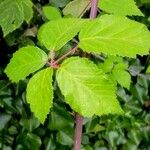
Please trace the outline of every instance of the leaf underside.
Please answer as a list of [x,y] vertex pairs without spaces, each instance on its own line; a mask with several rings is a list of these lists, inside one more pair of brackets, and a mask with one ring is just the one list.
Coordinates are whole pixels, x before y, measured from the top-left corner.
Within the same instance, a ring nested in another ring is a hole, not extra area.
[[136,57],[137,54],[142,55],[147,55],[150,47],[150,33],[146,27],[146,26],[140,23],[131,20],[124,17],[112,15],[103,15],[103,16],[99,18],[85,24],[84,28],[80,31],[79,38],[80,41],[79,46],[81,49],[87,52],[103,53],[111,55],[117,55],[131,57]]
[[5,36],[16,29],[19,28],[24,21],[29,22],[33,15],[32,4],[33,3],[29,0],[5,0],[0,3],[0,25],[2,28],[4,35]]
[[[72,1],[66,5],[66,6],[63,10],[63,14],[66,15],[71,15],[75,17],[82,17],[85,12],[90,8],[90,0],[75,0],[73,1]],[[87,8],[88,3],[89,5]]]
[[47,115],[49,113],[51,106],[52,108],[53,93],[52,80],[53,70],[51,68],[47,68],[45,69],[44,69],[35,74],[29,81],[28,85],[27,86],[27,93],[26,98],[27,96],[27,101],[30,105],[31,111],[34,112],[35,116],[39,119],[41,123],[44,123],[45,119],[46,119]]
[[13,82],[19,82],[17,81],[22,80],[26,78],[29,74],[34,72],[43,67],[46,63],[48,59],[47,54],[42,50],[37,47],[31,46],[26,46],[21,48],[13,54],[13,56],[10,61],[10,62],[7,66],[5,70],[5,72],[9,78]]
[[61,66],[58,70],[56,76],[57,81],[61,91],[65,98],[65,101],[77,112],[83,115],[84,116],[90,117],[95,114],[98,115],[109,114],[122,114],[123,112],[116,98],[114,85],[101,70],[97,66],[87,59],[86,58],[72,57],[73,58],[69,58],[63,62]]

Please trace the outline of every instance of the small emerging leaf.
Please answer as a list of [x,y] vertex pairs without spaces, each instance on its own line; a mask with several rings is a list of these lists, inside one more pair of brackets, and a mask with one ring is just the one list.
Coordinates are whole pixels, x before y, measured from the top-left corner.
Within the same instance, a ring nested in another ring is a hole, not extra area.
[[44,69],[35,74],[30,80],[27,86],[27,93],[26,98],[27,96],[27,101],[30,105],[31,111],[34,112],[35,116],[39,119],[41,123],[45,123],[44,122],[46,118],[48,113],[49,113],[50,109],[52,106],[53,93],[52,80],[53,70],[51,68],[48,68]]
[[126,71],[122,69],[114,68],[112,72],[112,76],[121,86],[126,88],[129,89],[130,88],[131,78],[130,74]]
[[37,47],[31,46],[26,46],[21,48],[13,54],[13,56],[10,61],[10,62],[7,66],[5,70],[5,72],[9,78],[13,82],[18,82],[18,81],[23,79],[31,73],[32,73],[43,67],[46,63],[48,59],[47,54],[42,50]]
[[58,50],[60,49],[69,41],[78,33],[85,22],[85,20],[73,18],[62,18],[64,19],[59,19],[51,21],[43,25],[40,29],[38,34],[38,38],[41,43],[42,44],[49,50]]
[[135,57],[137,54],[142,55],[147,55],[150,47],[150,33],[146,27],[146,26],[142,24],[135,21],[133,21],[124,17],[112,15],[103,15],[103,16],[99,18],[85,24],[83,29],[80,31],[79,38],[80,41],[79,46],[81,49],[87,52],[91,52],[100,53],[102,52],[106,54],[113,55],[118,55],[122,56]]
[[139,16],[143,16],[143,14],[138,8],[136,5],[135,1],[133,0],[100,0],[98,5],[101,10],[102,8],[102,10],[112,14],[120,15],[125,16],[127,15],[132,16],[132,15]]
[[65,101],[77,112],[78,112],[84,116],[88,116],[89,117],[95,114],[97,115],[110,114],[108,113],[115,114],[122,114],[123,112],[116,98],[115,92],[116,88],[115,88],[113,83],[109,80],[102,70],[97,67],[97,66],[87,59],[85,58],[73,57],[64,61],[59,69],[58,69],[56,77],[59,86],[62,93],[65,97]]
[[102,63],[98,66],[102,69],[103,69],[104,72],[108,74],[114,83],[114,84],[118,83],[123,87],[127,88],[128,89],[130,88],[131,78],[130,74],[127,72],[128,64],[125,63],[121,57],[112,56],[108,56],[108,58],[103,62],[105,63]]

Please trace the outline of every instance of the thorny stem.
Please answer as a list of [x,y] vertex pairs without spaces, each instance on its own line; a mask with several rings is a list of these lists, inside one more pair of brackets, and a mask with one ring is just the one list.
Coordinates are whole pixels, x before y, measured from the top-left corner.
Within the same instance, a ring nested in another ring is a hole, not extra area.
[[[82,137],[82,133],[83,121],[84,120],[83,116],[79,115],[81,114],[76,113],[75,117],[76,123],[75,131],[74,144],[74,150],[80,150]],[[97,12],[97,8],[98,0],[93,0],[91,1],[91,5],[90,18],[92,19],[96,18]]]

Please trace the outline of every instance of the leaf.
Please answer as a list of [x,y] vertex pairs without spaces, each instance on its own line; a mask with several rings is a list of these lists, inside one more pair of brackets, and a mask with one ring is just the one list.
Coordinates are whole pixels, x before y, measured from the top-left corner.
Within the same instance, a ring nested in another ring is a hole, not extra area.
[[5,0],[0,3],[0,25],[2,28],[4,35],[5,36],[9,33],[20,27],[21,25],[24,21],[29,22],[33,15],[32,4],[33,3],[29,0]]
[[128,89],[130,88],[131,78],[130,74],[126,71],[128,67],[128,66],[123,60],[121,57],[112,56],[108,56],[108,58],[103,62],[105,63],[101,63],[99,66],[106,74],[107,72],[110,77],[114,82],[116,84],[117,81],[121,86],[126,88]]
[[48,127],[50,130],[63,130],[65,128],[72,128],[74,124],[74,121],[72,117],[69,113],[63,106],[55,105],[54,105],[53,109],[50,114],[49,120]]
[[118,0],[100,0],[98,6],[101,9],[106,12],[113,14],[125,16],[127,15],[132,16],[132,15],[139,16],[144,16],[142,12],[140,11],[136,5],[136,4],[134,0],[120,0],[122,1]]
[[48,59],[47,54],[43,51],[37,47],[31,46],[21,47],[17,52],[14,53],[12,58],[11,58],[10,62],[7,66],[5,70],[5,72],[11,81],[12,80],[14,82],[19,82],[17,81],[22,80],[29,75],[29,74],[34,72],[43,67],[46,63]]
[[131,78],[130,74],[126,71],[122,69],[114,68],[112,72],[112,76],[121,86],[126,88],[129,89],[130,88]]
[[122,56],[135,57],[137,53],[138,54],[140,55],[144,55],[148,54],[148,51],[150,47],[150,33],[146,27],[145,25],[139,23],[120,16],[110,15],[104,15],[101,17],[93,21],[89,22],[85,24],[83,29],[80,31],[79,38],[80,41],[79,46],[81,49],[87,52],[91,52],[100,53],[102,52],[106,54],[113,55],[118,55]]
[[123,112],[116,98],[115,92],[115,88],[113,84],[102,71],[102,70],[97,67],[97,66],[87,59],[85,58],[73,57],[64,61],[61,66],[58,70],[56,76],[57,81],[61,91],[65,98],[65,101],[77,112],[78,112],[84,116],[90,117],[95,114],[97,115],[110,114],[108,113],[117,114],[122,114]]
[[146,4],[150,3],[150,1],[148,0],[141,0],[141,3]]
[[50,109],[52,106],[53,93],[52,80],[53,70],[51,68],[47,68],[45,69],[44,69],[35,74],[30,80],[27,86],[27,96],[26,94],[27,101],[30,105],[31,111],[34,112],[35,116],[38,118],[41,123],[45,123],[44,122],[46,118],[48,113],[49,113]]
[[150,65],[147,69],[146,73],[150,73]]
[[67,3],[68,3],[72,0],[50,0],[50,4],[55,6],[56,7],[63,7],[67,5]]
[[[90,0],[75,0],[73,1],[72,1],[66,5],[66,6],[63,10],[63,14],[66,15],[71,15],[75,17],[82,17],[85,12],[90,8]],[[89,3],[89,7],[88,5]]]
[[70,18],[67,18],[63,19],[59,19],[51,21],[43,25],[40,29],[38,34],[38,38],[39,40],[47,49],[52,50],[58,50],[60,49],[70,40],[79,32],[85,21],[84,21],[81,19]]
[[56,19],[61,18],[61,14],[59,10],[60,9],[55,8],[57,7],[48,6],[44,6],[43,9],[44,14],[45,16],[48,20],[52,20]]

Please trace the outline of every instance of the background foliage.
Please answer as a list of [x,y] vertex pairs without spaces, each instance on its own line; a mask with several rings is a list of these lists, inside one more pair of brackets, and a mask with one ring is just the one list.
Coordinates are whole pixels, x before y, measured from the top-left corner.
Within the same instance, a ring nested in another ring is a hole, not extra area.
[[[33,18],[28,25],[25,21],[21,27],[4,37],[3,36],[2,31],[0,31],[0,149],[5,150],[9,150],[14,149],[18,150],[22,149],[29,150],[36,150],[40,149],[53,150],[58,149],[63,150],[72,149],[74,129],[74,119],[70,107],[64,103],[63,98],[58,88],[54,78],[54,89],[55,93],[54,98],[54,106],[44,125],[41,125],[31,112],[25,98],[25,91],[28,81],[28,79],[21,81],[17,84],[11,84],[4,73],[4,69],[8,63],[14,51],[19,48],[27,44],[30,45],[39,45],[36,38],[37,30],[42,23],[52,19],[61,17],[63,15],[62,11],[66,13],[66,8],[64,11],[63,9],[71,0],[34,0]],[[130,89],[123,88],[119,85],[117,94],[123,109],[127,114],[124,116],[105,116],[101,117],[85,118],[84,125],[82,145],[82,150],[109,150],[113,149],[134,150],[146,150],[150,149],[150,97],[149,93],[150,89],[150,74],[146,72],[148,65],[149,56],[142,57],[138,56],[136,59],[124,59],[128,62],[129,66],[128,70],[132,76],[132,81]],[[137,0],[138,5],[145,17],[131,17],[131,18],[143,23],[150,29],[150,4],[149,0]],[[46,7],[41,8],[49,4],[55,7],[52,11],[56,11],[55,16],[48,16],[43,14],[42,9],[46,14],[50,14]],[[64,47],[57,55],[64,53],[66,49]],[[95,58],[90,58],[99,63],[99,57]],[[24,20],[28,21],[29,16],[24,16]],[[72,43],[65,46],[70,47]],[[88,10],[85,15],[88,15]]]

